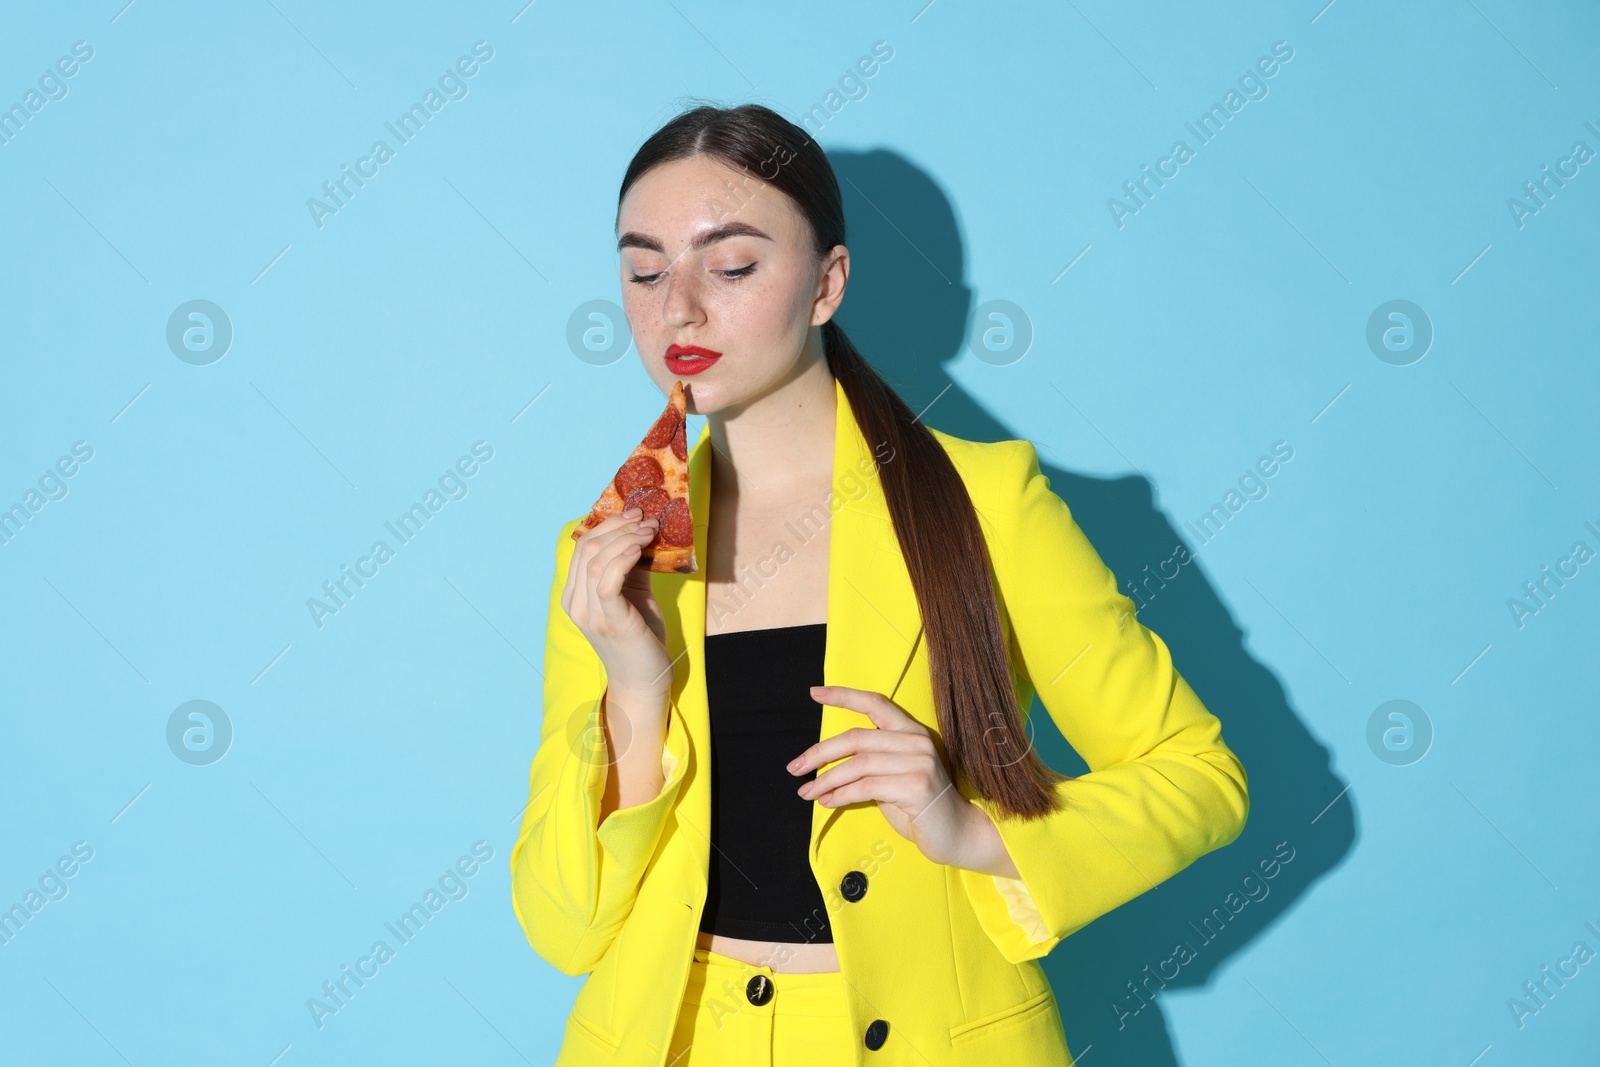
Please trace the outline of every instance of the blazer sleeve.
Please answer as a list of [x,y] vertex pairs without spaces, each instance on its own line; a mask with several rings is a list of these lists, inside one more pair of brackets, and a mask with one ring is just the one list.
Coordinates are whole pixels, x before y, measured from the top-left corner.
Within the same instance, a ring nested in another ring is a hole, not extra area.
[[680,757],[689,750],[684,719],[674,700],[668,707],[668,726],[662,753],[663,788],[655,798],[609,814],[602,824],[598,816],[611,762],[602,716],[607,683],[603,663],[559,602],[576,543],[570,536],[580,520],[571,520],[559,531],[550,593],[544,655],[543,714],[539,744],[531,766],[528,803],[510,856],[513,909],[533,949],[565,975],[587,974],[598,964],[633,908],[641,881],[658,845],[681,785]]
[[1012,655],[1062,734],[1089,765],[1089,773],[1055,784],[1062,806],[1049,816],[1029,821],[1002,814],[987,800],[970,797],[995,823],[1020,879],[961,869],[962,883],[986,933],[1013,964],[1045,955],[1063,938],[1179,872],[1197,858],[1236,839],[1248,815],[1247,777],[1242,764],[1221,738],[1221,724],[1174,668],[1166,643],[1136,619],[1133,605],[1039,468],[1034,444],[1021,440],[1002,463],[991,558],[1000,596],[1012,622]]

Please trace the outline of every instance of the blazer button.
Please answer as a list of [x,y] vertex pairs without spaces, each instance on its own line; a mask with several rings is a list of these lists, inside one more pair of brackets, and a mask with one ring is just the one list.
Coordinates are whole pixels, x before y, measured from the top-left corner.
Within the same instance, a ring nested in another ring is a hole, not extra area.
[[746,991],[747,998],[753,1005],[760,1006],[769,1001],[773,995],[773,983],[764,975],[758,974],[748,981]]
[[865,1033],[865,1046],[871,1050],[876,1050],[882,1047],[886,1040],[889,1027],[885,1020],[877,1019],[870,1024]]
[[860,871],[852,870],[845,875],[840,884],[841,892],[845,899],[850,902],[858,902],[867,892],[868,881],[865,875]]

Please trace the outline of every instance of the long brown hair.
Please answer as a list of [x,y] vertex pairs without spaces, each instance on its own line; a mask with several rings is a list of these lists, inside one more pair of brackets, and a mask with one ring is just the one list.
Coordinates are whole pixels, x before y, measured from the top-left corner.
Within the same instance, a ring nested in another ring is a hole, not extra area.
[[[831,319],[823,328],[827,360],[868,442],[888,443],[892,459],[878,468],[888,507],[923,620],[932,687],[943,746],[953,772],[1004,813],[1034,819],[1060,807],[1053,784],[1069,778],[1046,767],[1026,739],[1017,702],[985,542],[969,493],[944,448]],[[700,105],[673,118],[644,142],[629,164],[619,191],[619,204],[634,182],[656,165],[700,155],[712,157],[787,194],[810,223],[818,257],[845,243],[845,221],[839,184],[826,155],[803,129],[762,105],[748,104],[730,108]],[[981,572],[969,563],[984,560]]]

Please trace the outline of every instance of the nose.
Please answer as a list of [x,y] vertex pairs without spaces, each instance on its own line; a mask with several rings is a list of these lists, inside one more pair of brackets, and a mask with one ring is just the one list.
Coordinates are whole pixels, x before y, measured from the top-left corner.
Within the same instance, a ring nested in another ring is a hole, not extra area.
[[704,307],[698,287],[699,283],[692,269],[685,271],[675,268],[669,272],[665,282],[667,289],[662,309],[663,322],[676,328],[702,324],[705,319]]

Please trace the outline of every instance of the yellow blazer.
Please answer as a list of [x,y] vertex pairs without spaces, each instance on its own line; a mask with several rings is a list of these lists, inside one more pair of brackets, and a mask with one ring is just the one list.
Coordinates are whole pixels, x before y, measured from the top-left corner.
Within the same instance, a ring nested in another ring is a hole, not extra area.
[[[857,1034],[879,1019],[889,1026],[881,1048],[857,1047],[857,1062],[869,1065],[1072,1064],[1051,986],[1039,962],[1060,940],[1239,836],[1248,814],[1246,771],[1221,738],[1221,726],[1175,669],[1164,641],[1139,623],[1129,600],[1039,468],[1035,447],[1025,439],[982,444],[933,431],[952,459],[979,513],[992,561],[1020,707],[1030,709],[1034,692],[1091,772],[1057,785],[1065,807],[1033,823],[1010,819],[967,794],[995,820],[1019,880],[934,863],[892,829],[874,802],[814,808],[808,858],[824,898]],[[607,679],[601,661],[560,605],[577,519],[557,535],[546,642],[541,740],[530,771],[530,797],[510,859],[514,910],[535,952],[568,976],[589,973],[570,1012],[557,1065],[662,1066],[685,988],[707,884],[710,853],[710,735],[704,666],[705,575],[650,574],[674,664],[660,795],[596,823],[609,769],[600,712]],[[824,683],[881,692],[939,737],[921,619],[869,448],[838,382],[832,502],[818,502],[819,520],[831,510]],[[711,464],[708,426],[689,456],[696,554],[704,567]],[[857,711],[824,705],[820,738],[872,722]],[[796,521],[813,536],[825,527]],[[849,900],[839,887],[852,874]]]

